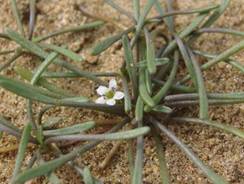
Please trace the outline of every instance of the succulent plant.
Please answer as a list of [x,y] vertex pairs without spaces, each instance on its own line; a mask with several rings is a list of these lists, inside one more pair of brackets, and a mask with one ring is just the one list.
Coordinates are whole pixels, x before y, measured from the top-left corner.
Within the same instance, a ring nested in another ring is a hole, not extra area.
[[[124,62],[120,71],[100,73],[95,73],[81,70],[73,64],[64,60],[60,56],[79,62],[85,60],[80,55],[64,47],[44,42],[49,38],[69,32],[78,32],[101,27],[108,23],[110,19],[101,20],[75,27],[60,29],[49,34],[33,37],[36,17],[35,0],[30,0],[29,33],[25,34],[15,0],[12,0],[12,9],[18,28],[18,32],[8,29],[5,33],[0,33],[0,37],[16,43],[19,47],[13,51],[3,51],[0,55],[15,52],[13,56],[6,64],[1,66],[0,72],[8,67],[19,57],[25,53],[37,56],[43,61],[35,70],[31,71],[15,63],[15,72],[30,83],[0,75],[0,86],[5,89],[25,98],[28,100],[27,111],[29,119],[22,130],[1,116],[0,120],[0,130],[21,138],[11,183],[21,183],[40,176],[46,176],[53,183],[61,183],[53,171],[64,164],[68,164],[75,168],[86,184],[102,182],[91,174],[88,167],[81,168],[75,163],[75,158],[87,152],[105,140],[136,140],[136,149],[135,153],[128,150],[130,157],[131,183],[136,184],[143,183],[143,160],[144,138],[151,135],[154,140],[160,167],[161,183],[170,183],[170,180],[163,150],[162,136],[166,136],[176,144],[186,155],[209,179],[212,183],[219,184],[229,183],[201,161],[199,157],[171,131],[167,127],[167,122],[172,121],[182,123],[193,123],[205,125],[225,131],[244,139],[244,131],[235,127],[210,120],[209,114],[209,106],[216,105],[238,104],[244,102],[244,92],[222,93],[213,93],[207,90],[204,83],[203,71],[207,70],[218,63],[224,62],[232,66],[242,74],[244,73],[244,66],[231,56],[244,49],[244,32],[223,28],[212,28],[213,23],[220,17],[228,6],[230,0],[222,0],[220,4],[191,10],[172,10],[172,1],[167,0],[169,11],[160,4],[158,0],[147,0],[145,6],[141,9],[139,0],[133,0],[133,12],[123,9],[111,0],[105,0],[109,5],[132,21],[133,25],[116,34],[101,41],[92,48],[91,54],[97,56],[117,42],[121,44],[124,54]],[[58,106],[75,107],[100,111],[120,117],[122,121],[108,131],[101,134],[86,134],[85,132],[95,127],[97,122],[91,121],[62,128],[53,128],[53,124],[58,123],[58,116],[45,123],[42,117],[48,110]],[[195,49],[192,43],[205,32],[214,33],[228,34],[242,38],[240,42],[221,53],[215,54],[206,53]],[[103,99],[96,102],[84,96],[76,96],[61,88],[48,80],[52,78],[68,78],[73,76],[85,78],[99,85],[98,93]],[[197,14],[188,25],[181,31],[176,30],[172,16]],[[89,141],[72,149],[69,153],[63,154],[57,143],[65,141]],[[28,167],[23,169],[22,165],[28,143],[35,144],[37,149],[34,154]],[[199,106],[199,117],[189,117],[181,116],[179,112],[183,106]],[[164,42],[158,50],[155,43],[159,35],[155,34],[158,27],[164,23],[169,31],[160,33],[164,37]],[[35,119],[32,112],[32,105],[33,101],[46,104]],[[123,92],[118,93],[113,89],[115,77],[122,82]],[[56,158],[45,162],[42,157],[42,151],[55,153]],[[49,72],[48,67],[51,63],[65,69],[67,72]],[[154,5],[158,13],[158,16],[147,18]],[[113,85],[108,86],[107,82],[101,79],[104,75],[111,77]],[[185,66],[186,74],[183,78],[179,79],[178,74],[183,72],[181,66]],[[198,56],[204,57],[207,62],[203,64],[199,63]],[[116,149],[112,149],[110,155],[115,153]],[[119,130],[126,125],[126,129],[122,131]]]

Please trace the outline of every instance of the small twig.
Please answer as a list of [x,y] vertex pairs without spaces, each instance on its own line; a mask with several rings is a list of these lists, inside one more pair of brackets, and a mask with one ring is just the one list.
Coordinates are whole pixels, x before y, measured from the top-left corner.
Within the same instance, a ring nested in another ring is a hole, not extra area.
[[15,52],[15,50],[3,50],[5,51],[0,51],[0,55],[4,55],[9,54]]
[[113,157],[119,149],[119,148],[122,143],[122,141],[118,141],[120,142],[117,142],[114,144],[112,149],[111,150],[102,162],[102,164],[101,162],[99,166],[102,170],[103,169],[106,167],[107,167],[107,166]]
[[17,59],[21,56],[22,56],[23,52],[17,49],[16,53],[8,60],[10,61],[8,61],[4,64],[0,66],[0,72],[7,68],[9,66]]
[[79,10],[80,10],[82,14],[88,17],[92,18],[96,20],[100,20],[111,24],[115,26],[120,29],[124,30],[128,27],[124,27],[126,26],[120,24],[116,21],[114,21],[114,20],[107,17],[105,17],[101,15],[90,14],[90,13],[85,10],[82,6],[79,6]]
[[[11,145],[6,147],[0,147],[0,155],[2,153],[6,153],[18,150],[19,146],[19,144],[13,144],[15,145]],[[31,143],[30,145],[29,143],[27,148],[30,148],[31,147]]]
[[124,9],[116,4],[116,3],[113,2],[113,0],[105,0],[106,3],[116,10],[130,19],[135,23],[136,23],[136,21],[131,12],[129,12],[125,9]]
[[32,38],[35,26],[36,16],[36,0],[30,0],[29,3],[30,10],[29,23],[29,28],[28,39],[31,40]]

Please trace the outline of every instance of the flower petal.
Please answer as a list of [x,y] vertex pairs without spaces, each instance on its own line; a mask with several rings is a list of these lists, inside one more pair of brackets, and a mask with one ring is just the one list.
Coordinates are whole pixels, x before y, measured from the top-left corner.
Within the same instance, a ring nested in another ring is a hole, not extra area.
[[109,82],[109,89],[111,90],[112,89],[116,89],[117,87],[117,83],[115,79],[111,79]]
[[116,104],[115,98],[114,100],[113,98],[111,99],[106,100],[106,104],[112,106]]
[[120,100],[124,98],[124,93],[120,91],[116,91],[113,98],[116,100]]
[[102,97],[104,96],[100,97],[97,99],[96,99],[95,103],[100,104],[106,104],[106,101],[104,97]]
[[106,94],[109,90],[110,89],[105,86],[99,86],[96,91],[98,95],[100,95],[101,96]]

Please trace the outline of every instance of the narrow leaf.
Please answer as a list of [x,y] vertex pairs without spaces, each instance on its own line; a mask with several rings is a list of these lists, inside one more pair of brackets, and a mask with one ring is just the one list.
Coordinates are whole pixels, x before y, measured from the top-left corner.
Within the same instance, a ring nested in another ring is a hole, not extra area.
[[[93,141],[91,143],[76,147],[69,153],[65,155],[63,155],[56,159],[46,162],[39,166],[29,169],[28,169],[21,173],[17,175],[17,176],[13,182],[14,183],[16,184],[23,183],[33,178],[47,174],[53,171],[57,168],[68,162],[78,156],[81,155],[87,151],[91,149],[101,142],[102,141]],[[107,132],[110,133],[118,130],[122,127],[128,122],[128,119],[127,119],[120,123],[115,126],[110,130]]]
[[171,108],[163,105],[156,105],[158,106],[153,107],[152,111],[153,109],[153,111],[160,112],[168,114],[172,113],[173,111]]
[[124,55],[126,64],[126,68],[132,83],[133,90],[134,94],[136,93],[137,89],[137,79],[136,74],[137,76],[137,70],[136,70],[134,61],[133,57],[132,48],[130,46],[129,40],[127,35],[124,35],[122,38],[122,42],[124,50]]
[[144,30],[146,41],[146,54],[147,68],[150,74],[154,74],[156,71],[155,50],[153,43],[153,41],[150,34],[146,28]]
[[18,128],[18,127],[15,126],[4,118],[5,117],[0,116],[0,129],[1,131],[9,133],[9,134],[17,137],[21,137],[21,132]]
[[61,120],[62,122],[62,118],[60,117],[48,117],[44,122],[42,125],[42,126],[44,130],[53,128],[53,126],[54,126],[60,122]]
[[122,76],[122,81],[124,92],[124,108],[126,113],[130,112],[132,107],[131,106],[131,98],[129,92],[129,86],[127,81],[125,77],[126,76]]
[[155,129],[154,127],[152,130],[153,131],[152,133],[153,137],[156,147],[156,151],[159,162],[160,172],[161,183],[164,184],[169,184],[170,182],[169,172],[167,166],[167,164],[165,158],[165,151],[164,151],[160,135],[158,133]]
[[[44,78],[39,78],[37,82],[36,80],[36,85],[38,85],[44,88],[45,88],[51,92],[54,92],[52,93],[57,94],[53,96],[62,97],[69,97],[74,96],[67,91],[61,88],[60,88],[52,83],[50,83]],[[33,75],[31,71],[23,67],[19,66],[15,66],[14,70],[15,70],[16,73],[20,75],[22,79],[29,81],[31,81],[33,77]]]
[[151,9],[155,2],[155,0],[147,0],[147,1],[140,16],[139,15],[139,19],[136,27],[136,34],[138,34],[141,30],[144,24],[145,19]]
[[39,42],[47,39],[58,35],[63,34],[70,32],[75,32],[84,31],[96,28],[97,27],[99,27],[105,23],[101,21],[95,21],[90,23],[89,23],[78,26],[73,27],[69,27],[58,30],[43,36],[39,36],[39,37],[33,39],[34,42]]
[[140,14],[140,0],[133,0],[133,10],[134,16],[137,22],[139,20]]
[[[199,25],[208,15],[208,14],[204,13],[206,14],[201,14],[196,17],[196,18],[191,21],[191,24],[190,24],[183,30],[179,33],[176,34],[182,39],[191,34]],[[160,56],[164,57],[165,56],[166,56],[175,49],[177,45],[175,40],[174,40],[172,41],[171,41]]]
[[147,105],[151,107],[155,106],[155,102],[154,101],[150,96],[147,90],[146,84],[145,81],[145,74],[144,69],[140,69],[139,82],[139,92],[142,99]]
[[148,127],[140,127],[142,128],[138,128],[131,130],[129,130],[121,132],[106,134],[101,134],[93,135],[89,134],[87,135],[83,134],[73,135],[67,135],[61,136],[51,137],[46,140],[46,143],[54,142],[58,141],[71,140],[87,141],[90,140],[94,141],[95,140],[124,140],[136,138],[136,137],[147,134],[150,130],[150,128]]
[[202,27],[209,27],[222,15],[228,6],[230,2],[230,0],[221,0],[221,2],[219,8],[215,10],[213,14],[206,20]]
[[[40,47],[38,45],[31,41],[26,39],[17,33],[9,29],[8,28],[7,33],[8,35],[11,39],[30,52],[41,58],[45,59],[48,55],[49,53],[45,51]],[[58,58],[56,58],[54,62],[54,63],[58,65],[74,72],[80,75],[96,82],[100,84],[105,85],[105,83],[89,72],[87,71],[82,71],[77,68],[77,66],[72,65],[69,63]]]
[[155,127],[159,129],[173,141],[187,156],[198,168],[202,170],[207,177],[215,184],[228,184],[228,182],[224,180],[221,176],[217,175],[214,171],[203,163],[198,156],[196,156],[192,150],[186,145],[179,140],[172,132],[159,122],[156,120],[154,118],[152,122]]
[[178,45],[180,51],[183,58],[188,71],[195,86],[196,88],[197,86],[197,84],[196,73],[193,66],[193,61],[192,63],[191,59],[183,42],[177,35],[174,35],[176,41]]
[[39,79],[40,78],[42,74],[47,68],[54,60],[58,55],[57,53],[53,52],[49,54],[44,61],[45,62],[42,62],[40,66],[39,65],[36,71],[31,80],[31,84],[33,85],[36,84]]
[[16,159],[15,166],[13,173],[12,179],[14,180],[18,173],[20,172],[22,163],[24,159],[24,157],[26,150],[29,140],[31,134],[31,130],[32,128],[30,123],[28,123],[24,128],[23,132],[21,137],[20,144]]
[[[205,70],[218,63],[219,62],[220,62],[227,59],[236,53],[244,49],[244,40],[242,40],[242,41],[223,52],[218,55],[206,63],[202,65],[201,64],[201,69],[204,70]],[[190,76],[188,75],[182,79],[181,82],[182,83],[183,83],[187,82],[190,78]]]
[[75,53],[74,52],[63,47],[57,46],[52,44],[48,44],[43,43],[39,44],[42,47],[46,49],[50,49],[51,50],[67,57],[71,59],[72,60],[79,62],[84,60],[83,57]]
[[12,12],[14,16],[19,30],[22,35],[24,36],[24,29],[21,21],[21,17],[18,9],[17,6],[16,0],[11,0],[11,4]]
[[92,176],[88,167],[85,167],[83,171],[83,175],[84,183],[87,184],[94,184],[94,181]]
[[37,87],[24,83],[23,82],[12,79],[10,79],[0,75],[0,86],[20,96],[22,96],[28,99],[35,100],[48,103],[56,101],[56,99],[57,95],[53,95],[53,93],[47,91]]
[[200,123],[198,124],[208,125],[225,131],[233,134],[240,137],[240,138],[244,139],[244,131],[240,129],[233,127],[232,126],[223,124],[216,122],[208,120],[203,120],[195,118],[180,117],[176,117],[172,119],[180,122],[181,122]]
[[199,95],[200,113],[200,118],[203,119],[208,119],[208,99],[206,91],[202,74],[199,64],[191,50],[188,47],[188,52],[190,56],[195,72],[196,79],[198,90]]
[[43,133],[43,135],[48,136],[55,136],[62,135],[77,134],[81,133],[90,129],[94,127],[95,126],[95,122],[93,121],[89,121],[87,122],[83,122],[85,123],[78,124],[71,126],[63,128],[51,130],[45,130]]
[[[136,152],[136,156],[135,161],[133,175],[132,180],[132,184],[140,184],[144,182],[142,182],[143,174],[143,166],[144,160],[143,155],[144,140],[143,136],[141,136],[137,138]],[[141,123],[139,123],[139,128],[141,125]]]
[[142,120],[143,118],[144,111],[143,113],[144,104],[142,98],[139,96],[137,99],[135,110],[135,118],[137,122]]
[[[164,85],[157,93],[153,98],[154,102],[157,104],[159,103],[162,98],[166,95],[169,89],[170,89],[173,82],[175,78],[178,66],[179,59],[179,55],[178,52],[175,52],[174,61],[172,69],[170,74],[165,84]],[[151,108],[147,106],[146,106],[144,110],[147,112],[151,110]]]
[[29,0],[29,12],[30,10],[29,17],[29,22],[28,26],[29,30],[28,35],[28,39],[30,39],[31,40],[33,35],[35,26],[36,18],[36,0]]
[[134,27],[130,28],[129,28],[126,30],[113,36],[107,38],[103,40],[95,46],[92,50],[91,54],[93,55],[97,55],[109,48],[110,46],[122,38],[122,36],[131,32],[134,28]]

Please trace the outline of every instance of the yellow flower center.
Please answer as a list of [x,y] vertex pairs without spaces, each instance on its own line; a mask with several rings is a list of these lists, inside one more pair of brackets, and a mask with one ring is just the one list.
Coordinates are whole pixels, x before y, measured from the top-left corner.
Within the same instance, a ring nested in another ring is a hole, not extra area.
[[111,90],[109,91],[104,95],[109,99],[113,98],[114,94],[115,93]]

